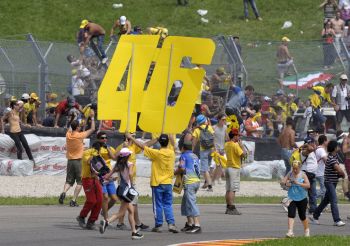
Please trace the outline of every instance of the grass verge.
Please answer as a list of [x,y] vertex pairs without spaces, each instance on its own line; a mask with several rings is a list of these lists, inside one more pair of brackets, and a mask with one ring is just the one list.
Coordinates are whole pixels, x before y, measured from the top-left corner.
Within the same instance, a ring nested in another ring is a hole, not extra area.
[[[19,206],[26,205],[58,205],[58,197],[45,197],[41,198],[25,197],[0,197],[0,206],[9,205],[15,205]],[[237,203],[266,204],[276,204],[281,201],[281,197],[237,197]],[[225,200],[224,196],[214,196],[212,197],[198,197],[197,200],[199,204],[225,204]],[[151,204],[152,200],[150,196],[142,196],[138,198],[140,204]],[[181,204],[181,197],[174,197],[174,204]],[[86,198],[82,196],[78,198],[78,204],[83,204]],[[71,197],[67,197],[64,203],[68,204]]]
[[288,239],[280,239],[268,240],[261,242],[249,244],[246,245],[273,246],[282,245],[286,246],[303,245],[314,246],[325,245],[329,246],[330,245],[347,245],[349,244],[350,236],[340,236],[328,235],[325,235],[321,236],[315,236],[308,238],[303,237],[299,237]]

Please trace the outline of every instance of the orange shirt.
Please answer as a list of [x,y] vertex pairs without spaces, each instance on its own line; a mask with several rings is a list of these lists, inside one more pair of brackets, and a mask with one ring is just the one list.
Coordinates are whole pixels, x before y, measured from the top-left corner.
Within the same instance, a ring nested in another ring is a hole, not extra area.
[[66,147],[67,149],[66,156],[68,160],[76,159],[80,159],[83,157],[83,153],[84,149],[83,140],[88,136],[86,131],[84,132],[68,131],[66,134]]

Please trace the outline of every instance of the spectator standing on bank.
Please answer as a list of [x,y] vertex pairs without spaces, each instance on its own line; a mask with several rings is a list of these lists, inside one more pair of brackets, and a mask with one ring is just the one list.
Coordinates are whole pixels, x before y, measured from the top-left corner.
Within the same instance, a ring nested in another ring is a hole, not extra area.
[[201,233],[201,229],[200,222],[199,218],[200,214],[196,199],[196,194],[199,189],[200,185],[200,179],[199,160],[197,156],[192,152],[192,142],[184,142],[181,150],[182,154],[181,154],[178,167],[174,173],[176,175],[183,174],[184,194],[182,198],[181,209],[181,215],[187,217],[187,221],[184,228],[181,229],[181,231],[191,234]]
[[297,146],[295,142],[295,132],[293,128],[294,122],[293,124],[293,120],[291,117],[287,117],[286,121],[286,125],[279,136],[277,141],[279,145],[281,148],[281,156],[285,164],[286,170],[285,175],[289,173],[291,169],[291,167],[290,158],[293,151],[293,148],[297,148]]
[[327,137],[324,135],[320,135],[318,138],[318,145],[315,151],[316,159],[317,157],[318,167],[316,173],[316,180],[319,184],[320,190],[317,191],[317,198],[319,198],[323,199],[325,194],[326,190],[324,183],[325,161],[326,163],[327,159],[327,155],[328,156],[327,152],[327,148],[328,142]]
[[[86,199],[83,207],[79,215],[76,219],[81,227],[85,229],[92,230],[95,228],[95,222],[98,218],[102,205],[102,187],[100,181],[98,177],[95,173],[91,171],[90,161],[94,156],[98,156],[101,148],[101,142],[95,142],[92,147],[88,149],[83,152],[82,161],[81,175],[82,179],[82,185],[85,193]],[[90,215],[86,224],[85,218],[86,218],[90,212]]]
[[347,82],[348,82],[348,77],[345,73],[340,76],[340,83],[334,87],[334,88],[331,95],[334,103],[336,104],[335,108],[336,112],[337,125],[337,129],[340,130],[340,126],[345,115],[347,122],[350,122],[350,103],[349,105],[350,99],[350,87]]
[[152,149],[146,146],[140,142],[136,140],[130,134],[126,134],[126,137],[132,141],[140,148],[144,150],[144,155],[149,158],[152,162],[151,171],[151,180],[150,184],[152,189],[152,194],[153,210],[155,218],[155,226],[152,230],[152,232],[162,232],[163,218],[163,212],[168,225],[168,230],[174,233],[178,233],[178,229],[175,225],[175,220],[173,212],[172,180],[174,175],[175,153],[173,149],[168,147],[169,142],[169,138],[167,134],[161,134],[158,140],[160,145],[160,149]]
[[290,67],[291,66],[293,65],[293,58],[290,53],[288,48],[288,44],[291,40],[287,37],[284,37],[283,36],[281,45],[278,47],[276,55],[277,61],[277,68],[279,79],[279,81],[281,89],[283,89],[283,84],[282,84],[285,74],[287,74]]
[[248,20],[249,14],[248,9],[248,5],[249,3],[251,7],[257,20],[261,21],[263,20],[260,16],[258,9],[256,5],[255,0],[243,0],[244,9],[244,13],[245,21],[248,22],[249,22],[249,18]]
[[79,122],[75,119],[70,125],[71,129],[67,131],[66,136],[66,155],[68,160],[67,164],[67,168],[66,181],[64,185],[63,191],[60,195],[59,199],[59,203],[62,205],[66,196],[66,192],[73,186],[76,181],[77,184],[75,188],[73,198],[70,202],[70,206],[73,207],[78,206],[76,200],[82,188],[81,171],[82,165],[81,161],[83,156],[84,146],[83,140],[91,135],[95,130],[94,111],[92,110],[90,114],[92,120],[91,127],[88,131],[80,132],[81,128]]
[[331,19],[332,26],[334,30],[335,34],[335,38],[334,43],[338,53],[340,54],[341,52],[340,40],[344,35],[344,30],[345,24],[344,20],[341,19],[341,12],[338,10],[337,10],[335,18]]
[[10,126],[9,135],[14,142],[17,150],[17,159],[22,160],[23,146],[25,150],[29,159],[33,162],[33,167],[35,168],[36,167],[34,158],[33,157],[27,141],[21,129],[21,123],[19,115],[21,105],[24,105],[17,101],[11,101],[10,104],[11,111],[5,113],[3,117],[1,122],[2,124],[1,128],[2,130],[2,134],[5,134],[5,122],[8,122]]
[[336,51],[333,45],[335,36],[336,34],[332,26],[331,20],[326,20],[324,24],[324,28],[322,30],[321,34],[323,41],[323,46],[324,64],[324,68],[325,70],[332,69],[332,64],[333,66],[336,56]]
[[120,18],[116,20],[111,29],[110,34],[110,38],[115,37],[115,35],[114,33],[117,28],[120,31],[116,34],[118,34],[118,36],[125,34],[129,34],[132,32],[132,28],[131,23],[126,17],[127,16],[120,16]]
[[316,209],[310,217],[310,221],[316,224],[319,224],[319,218],[322,212],[329,203],[331,204],[331,209],[334,225],[340,227],[346,224],[340,219],[339,212],[337,202],[337,194],[336,189],[339,177],[343,177],[345,176],[344,172],[340,169],[339,163],[337,159],[337,153],[339,150],[338,146],[337,141],[333,140],[328,143],[327,150],[329,154],[327,160],[325,164],[325,175],[324,173],[326,192],[324,198]]
[[[82,109],[80,105],[78,104],[73,96],[69,96],[64,100],[59,102],[59,103],[56,108],[56,115],[54,127],[57,128],[60,126],[65,126],[65,122],[66,124],[64,117],[68,116],[69,111],[73,108],[78,109],[76,110],[82,111]],[[65,116],[63,117],[60,116]]]
[[80,27],[84,29],[84,39],[83,49],[81,50],[81,54],[83,54],[85,47],[87,47],[88,46],[90,41],[93,42],[93,39],[97,38],[97,47],[99,50],[101,54],[101,61],[104,65],[106,63],[108,59],[105,53],[103,46],[105,35],[105,30],[99,25],[95,23],[84,20],[83,20]]
[[225,143],[225,150],[227,158],[227,167],[225,171],[226,183],[226,193],[225,197],[227,206],[225,214],[232,215],[241,215],[241,212],[239,212],[234,204],[235,196],[236,192],[238,192],[240,188],[240,177],[241,161],[242,157],[246,155],[246,151],[240,138],[240,134],[238,129],[234,129],[228,134],[230,140]]
[[296,208],[298,211],[299,217],[303,224],[304,228],[304,236],[309,238],[310,234],[309,225],[308,221],[306,217],[307,201],[307,192],[306,190],[310,188],[310,184],[307,177],[305,173],[301,171],[301,165],[299,161],[295,160],[292,164],[292,171],[288,172],[284,178],[281,183],[286,186],[289,187],[288,192],[288,197],[291,201],[288,207],[288,231],[285,236],[289,238],[295,236],[293,231],[294,227],[294,219],[296,215]]
[[336,17],[336,12],[338,8],[337,4],[335,0],[326,0],[318,7],[323,8],[324,12],[324,18],[325,20],[329,20]]

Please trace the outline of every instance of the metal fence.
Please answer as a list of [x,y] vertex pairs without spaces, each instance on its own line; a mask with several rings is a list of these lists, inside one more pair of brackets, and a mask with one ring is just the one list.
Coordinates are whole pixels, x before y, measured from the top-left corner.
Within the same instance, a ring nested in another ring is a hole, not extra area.
[[[6,94],[14,95],[19,97],[23,92],[37,92],[41,98],[44,96],[43,92],[58,92],[59,98],[64,98],[67,94],[67,86],[71,80],[71,68],[69,63],[66,58],[69,53],[78,57],[79,53],[77,45],[72,43],[50,42],[37,41],[32,35],[27,34],[24,40],[0,40],[0,97],[4,98]],[[209,78],[218,67],[224,67],[227,72],[232,75],[233,82],[241,85],[250,84],[254,86],[257,92],[264,94],[270,95],[278,89],[278,77],[276,65],[276,50],[280,42],[266,41],[242,42],[239,46],[231,36],[218,36],[212,38],[216,43],[216,50],[211,66],[205,66]],[[303,74],[318,71],[323,72],[324,60],[324,51],[322,41],[316,40],[317,41],[293,42],[289,42],[289,50],[294,59],[295,68],[299,77]],[[341,42],[339,52],[335,52],[335,59],[331,69],[326,72],[336,75],[349,70],[349,56],[347,48],[347,42]],[[112,57],[117,43],[108,43],[107,52],[108,57]],[[1,83],[1,75],[4,79]],[[6,93],[4,90],[4,84],[6,88]]]

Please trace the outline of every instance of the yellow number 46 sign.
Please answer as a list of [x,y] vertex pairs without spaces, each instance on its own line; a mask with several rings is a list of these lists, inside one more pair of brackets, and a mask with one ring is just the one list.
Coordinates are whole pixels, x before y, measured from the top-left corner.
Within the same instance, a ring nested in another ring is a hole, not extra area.
[[[137,116],[140,112],[138,123],[143,131],[155,133],[178,133],[183,131],[187,126],[206,71],[202,69],[194,69],[181,67],[182,59],[189,56],[193,64],[210,64],[215,50],[215,44],[211,39],[169,36],[165,39],[161,48],[157,48],[159,37],[152,35],[122,35],[105,76],[98,92],[98,119],[103,120],[121,120],[120,132],[128,131],[132,132],[136,130]],[[175,105],[168,105],[168,99],[171,89],[176,81],[181,81],[182,86]],[[150,81],[147,81],[151,65],[154,69]],[[124,75],[127,70],[126,84]]]

